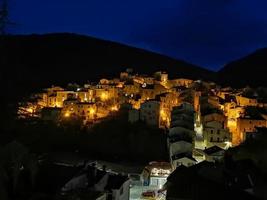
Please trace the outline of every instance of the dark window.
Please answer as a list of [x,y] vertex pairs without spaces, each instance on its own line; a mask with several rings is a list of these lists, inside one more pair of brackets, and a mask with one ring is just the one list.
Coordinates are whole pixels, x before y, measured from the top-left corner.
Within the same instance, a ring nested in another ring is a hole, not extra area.
[[213,134],[213,130],[210,130],[210,133]]
[[220,130],[217,130],[217,134],[220,134]]

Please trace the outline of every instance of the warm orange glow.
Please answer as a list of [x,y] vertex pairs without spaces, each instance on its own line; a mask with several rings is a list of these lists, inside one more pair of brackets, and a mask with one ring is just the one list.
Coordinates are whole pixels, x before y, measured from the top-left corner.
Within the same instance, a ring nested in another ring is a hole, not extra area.
[[123,88],[123,84],[122,83],[118,83],[117,87],[119,88]]
[[132,104],[133,108],[139,110],[140,108],[140,103],[134,103]]
[[111,107],[111,111],[118,111],[118,107],[119,106],[115,105]]
[[103,92],[101,95],[101,97],[100,97],[102,101],[104,101],[108,99],[108,95],[107,94]]
[[163,121],[167,121],[167,115],[165,111],[163,110],[161,110],[160,113],[161,118]]
[[96,110],[94,108],[90,108],[89,111],[89,112],[91,115],[95,114]]
[[32,108],[27,108],[27,112],[32,113],[34,112],[34,109]]
[[70,113],[68,112],[67,111],[64,115],[64,117],[68,118],[69,116],[70,118]]

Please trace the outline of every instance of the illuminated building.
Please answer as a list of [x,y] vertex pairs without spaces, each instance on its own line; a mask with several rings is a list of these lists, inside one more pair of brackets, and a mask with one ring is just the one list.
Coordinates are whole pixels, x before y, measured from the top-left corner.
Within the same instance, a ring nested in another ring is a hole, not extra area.
[[139,91],[140,85],[138,84],[131,83],[133,84],[124,84],[123,90],[124,94],[126,94],[131,95],[131,94],[135,95],[139,93]]
[[45,91],[46,91],[48,96],[51,96],[49,95],[54,94],[58,91],[64,91],[64,88],[57,86],[53,86],[50,88],[45,89]]
[[240,143],[244,141],[245,141],[246,137],[245,139],[246,133],[252,132],[254,132],[256,131],[256,127],[267,127],[267,122],[263,117],[259,116],[257,118],[255,117],[253,118],[249,116],[244,116],[246,117],[241,117],[237,119],[237,129],[236,133],[238,137],[239,141],[238,142]]
[[150,85],[154,84],[154,80],[156,80],[152,77],[147,76],[143,76],[144,82],[145,83],[149,85]]
[[96,104],[92,103],[82,102],[80,102],[76,104],[77,108],[77,110],[75,114],[80,117],[82,117],[85,121],[92,120],[96,118],[97,109]]
[[200,110],[200,102],[201,92],[199,91],[195,91],[194,94],[194,99],[193,100],[194,104],[194,108],[195,112],[199,112]]
[[164,162],[150,162],[148,166],[147,165],[143,171],[142,176],[144,181],[144,185],[147,186],[153,186],[159,188],[157,189],[162,189],[162,188],[167,181],[167,177],[171,174],[172,170],[170,163]]
[[237,105],[242,106],[257,106],[258,104],[257,99],[253,98],[249,98],[241,96],[236,95],[238,96],[236,96]]
[[192,152],[188,152],[190,153],[184,153],[176,154],[171,157],[171,162],[173,170],[174,170],[178,167],[185,166],[185,167],[189,167],[193,165],[197,164],[197,160],[195,160],[192,156]]
[[56,94],[50,94],[47,98],[47,106],[50,107],[56,107]]
[[149,84],[143,84],[141,88],[140,89],[140,93],[141,97],[143,100],[150,99],[154,99],[156,95],[155,93],[154,86],[155,85]]
[[78,102],[79,104],[79,100],[77,99],[68,99],[63,102],[62,115],[65,117],[69,117],[73,115],[76,115],[78,107],[77,106]]
[[171,82],[172,87],[183,86],[187,88],[193,83],[193,80],[188,79],[184,79],[180,78],[182,79],[177,79],[169,80],[170,84]]
[[156,96],[156,98],[159,102],[160,100],[160,126],[163,127],[168,127],[170,126],[171,118],[171,112],[173,108],[173,107],[177,106],[179,101],[178,100],[178,94],[175,92],[169,92],[167,93],[163,93]]
[[[169,152],[170,162],[172,166],[173,169],[181,165],[188,166],[190,166],[189,162],[190,163],[191,163],[189,158],[192,153],[192,143],[190,142],[185,141],[181,140],[175,141],[175,140],[169,142]],[[191,160],[194,160],[193,157]]]
[[213,95],[209,95],[208,98],[208,103],[212,106],[218,109],[223,110],[224,108],[224,100],[221,98],[217,96]]
[[212,113],[206,114],[201,116],[201,119],[202,123],[206,124],[207,123],[212,121],[216,121],[222,123],[224,128],[226,126],[227,118],[222,114],[215,112]]
[[205,148],[208,148],[216,145],[224,149],[230,148],[229,147],[229,143],[231,142],[231,135],[228,129],[225,127],[224,122],[215,121],[214,119],[214,121],[210,121],[204,124],[203,134],[204,138],[204,142]]
[[44,93],[39,94],[38,96],[39,98],[37,100],[37,105],[43,108],[44,107],[48,107],[48,97],[47,93],[44,92]]
[[56,94],[56,107],[61,107],[59,108],[63,107],[63,102],[66,100],[71,96],[75,95],[76,94],[72,91],[57,91]]
[[81,102],[91,102],[92,100],[92,95],[90,95],[88,90],[81,90],[76,92],[77,96],[77,97],[80,101]]
[[222,160],[224,156],[225,150],[222,148],[215,145],[216,146],[213,146],[206,148],[202,150],[203,149],[194,149],[193,156],[198,162],[208,161],[209,162],[213,162],[222,161]]
[[108,85],[110,83],[108,79],[102,79],[99,81],[101,85]]

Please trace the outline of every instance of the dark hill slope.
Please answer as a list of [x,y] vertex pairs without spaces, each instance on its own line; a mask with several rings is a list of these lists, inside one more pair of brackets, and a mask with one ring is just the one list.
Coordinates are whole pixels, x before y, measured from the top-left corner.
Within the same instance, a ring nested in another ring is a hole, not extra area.
[[230,85],[236,87],[241,87],[249,85],[252,86],[267,86],[267,48],[263,48],[265,49],[260,49],[253,53],[236,61],[234,61],[224,66],[218,73],[218,77],[221,83],[225,85]]
[[179,77],[199,79],[211,79],[214,73],[204,69],[172,58],[140,49],[131,47],[117,43],[102,40],[90,37],[73,34],[48,34],[46,35],[8,36],[1,42],[1,50],[2,54],[1,63],[2,79],[9,90],[20,92],[29,91],[41,87],[45,87],[54,84],[65,84],[69,82],[75,82],[82,83],[88,80],[95,80],[100,78],[118,76],[119,72],[128,68],[133,68],[136,72],[143,73],[151,73],[160,70],[165,70],[169,73],[171,77]]

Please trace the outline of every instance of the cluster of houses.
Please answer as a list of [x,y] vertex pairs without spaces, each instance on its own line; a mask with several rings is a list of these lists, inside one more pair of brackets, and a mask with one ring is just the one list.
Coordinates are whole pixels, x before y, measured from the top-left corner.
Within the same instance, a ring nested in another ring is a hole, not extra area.
[[[250,88],[234,89],[229,87],[224,88],[212,82],[207,82],[198,80],[182,79],[169,79],[168,74],[164,72],[157,72],[152,76],[134,74],[130,68],[121,73],[119,78],[111,79],[102,79],[97,83],[85,84],[83,87],[77,86],[66,89],[59,87],[52,87],[39,94],[34,95],[34,101],[30,101],[20,106],[18,113],[20,117],[40,117],[44,120],[58,121],[66,119],[79,118],[83,119],[83,124],[94,123],[108,116],[112,113],[117,111],[126,104],[128,111],[128,119],[129,123],[135,123],[141,121],[149,126],[165,129],[167,137],[167,145],[169,152],[169,164],[162,166],[158,163],[153,163],[148,166],[148,174],[145,183],[152,184],[158,184],[161,188],[165,183],[169,174],[173,171],[179,170],[186,173],[191,171],[184,168],[203,168],[210,167],[207,163],[217,163],[223,160],[225,152],[229,147],[237,146],[243,142],[260,127],[267,127],[267,102],[255,91]],[[254,91],[248,95],[247,90]],[[198,165],[204,161],[205,164]]]
[[86,84],[82,87],[75,85],[71,85],[65,88],[53,86],[44,90],[43,92],[33,95],[31,99],[25,102],[21,103],[18,112],[19,117],[40,117],[45,120],[56,121],[68,118],[81,118],[85,124],[97,121],[108,116],[114,111],[118,111],[121,106],[125,104],[129,105],[131,109],[129,112],[129,122],[135,122],[141,120],[150,125],[160,128],[169,127],[170,123],[170,114],[173,107],[180,104],[179,99],[181,88],[179,87],[188,87],[192,80],[184,79],[178,79],[168,80],[168,74],[164,72],[157,72],[152,76],[133,74],[131,69],[126,70],[128,71],[120,73],[120,78],[109,79],[102,79],[97,83]]
[[0,196],[1,200],[14,199],[45,199],[68,200],[87,200],[91,199],[98,200],[128,200],[130,193],[130,183],[131,181],[128,174],[124,173],[118,173],[111,170],[104,165],[94,160],[90,160],[86,157],[74,152],[52,152],[38,155],[38,156],[21,143],[14,140],[1,146],[0,152],[1,156],[0,171],[2,176],[0,180],[1,188]]
[[[247,134],[255,132],[256,127],[267,127],[267,113],[265,109],[267,105],[262,98],[256,91],[249,88],[237,89],[233,89],[229,87],[223,88],[213,82],[207,82],[198,80],[182,79],[169,79],[168,74],[160,71],[153,74],[153,76],[134,74],[131,68],[121,73],[119,78],[109,79],[102,79],[97,83],[86,84],[82,87],[75,85],[69,85],[66,89],[59,87],[53,87],[45,89],[44,92],[33,95],[32,101],[28,101],[20,106],[18,111],[19,117],[40,117],[44,120],[57,121],[68,119],[77,118],[82,119],[84,125],[97,122],[115,112],[119,110],[122,106],[127,105],[128,111],[128,121],[131,123],[142,121],[148,125],[157,128],[164,128],[168,135],[168,145],[170,148],[170,158],[175,157],[178,159],[180,153],[190,154],[190,152],[176,152],[172,146],[180,143],[184,143],[192,145],[191,152],[192,157],[198,161],[202,161],[209,157],[205,152],[213,152],[216,146],[216,155],[232,146],[236,146],[245,141]],[[220,158],[211,158],[211,160],[215,160]],[[207,150],[213,147],[213,151]]]

